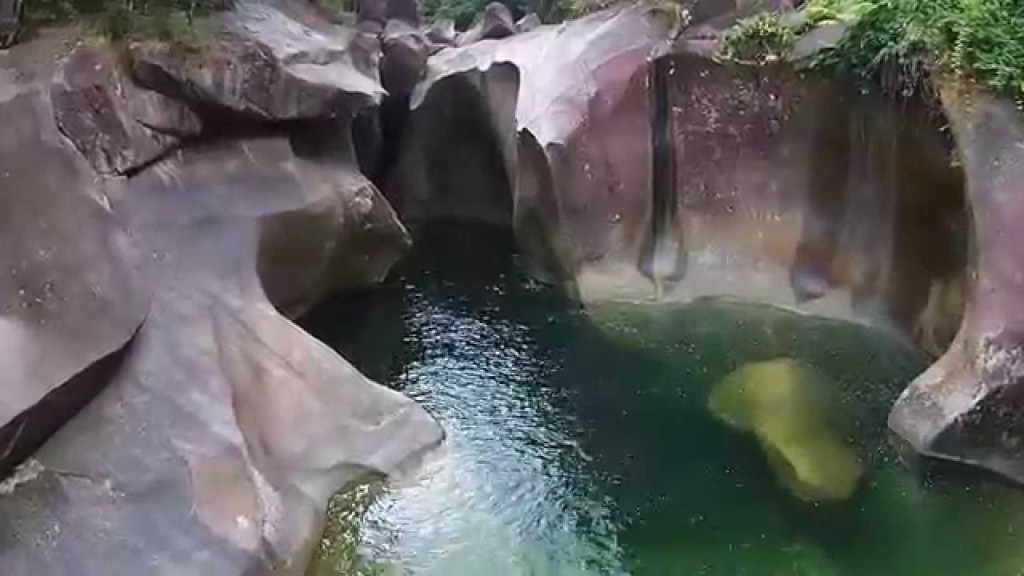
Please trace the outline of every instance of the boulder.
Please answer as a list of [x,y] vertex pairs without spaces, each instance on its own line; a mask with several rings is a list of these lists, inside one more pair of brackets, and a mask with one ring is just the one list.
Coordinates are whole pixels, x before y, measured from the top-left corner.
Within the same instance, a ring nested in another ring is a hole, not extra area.
[[[4,573],[88,576],[301,574],[320,537],[328,497],[368,472],[389,473],[408,465],[442,438],[438,425],[413,402],[370,381],[290,320],[333,291],[366,287],[380,281],[410,242],[394,211],[357,168],[349,121],[373,94],[346,86],[346,77],[363,76],[356,65],[335,59],[338,76],[321,69],[330,81],[304,94],[288,92],[302,82],[287,73],[262,86],[291,86],[259,105],[249,100],[256,86],[194,68],[159,93],[129,85],[106,52],[70,52],[73,42],[43,38],[0,55],[0,117],[8,123],[0,135],[0,300],[0,366],[0,474],[0,563]],[[184,116],[148,114],[154,101],[159,111],[195,110],[201,120],[198,137],[160,141]],[[284,5],[267,17],[286,31],[304,30],[297,21],[287,25]],[[240,77],[254,79],[260,74],[239,60],[231,64]],[[240,112],[231,122],[215,121],[211,110]],[[288,36],[266,45],[286,46],[295,38]],[[173,147],[173,153],[157,152],[157,144]]]
[[458,38],[457,45],[462,46],[472,44],[487,39],[499,39],[517,34],[515,21],[508,7],[498,2],[492,2],[486,6],[483,12],[472,26]]
[[[577,275],[569,242],[587,242],[591,239],[575,233],[564,220],[587,221],[594,234],[604,235],[608,225],[596,212],[610,195],[603,174],[596,174],[583,211],[570,194],[560,196],[563,162],[569,161],[571,141],[597,119],[617,138],[647,126],[642,72],[650,57],[669,50],[668,24],[637,5],[599,13],[563,26],[544,28],[533,33],[443,51],[430,58],[427,77],[412,96],[413,115],[397,168],[388,181],[386,193],[408,220],[470,218],[515,228],[524,253],[523,264],[541,276],[572,289]],[[647,164],[634,141],[615,148],[623,156],[607,160],[631,174],[646,174]],[[644,210],[648,198],[611,193],[611,197]],[[609,166],[604,155],[589,164],[595,170]]]
[[517,21],[515,25],[517,33],[523,33],[531,31],[543,25],[539,17],[536,13],[530,12],[532,13],[527,14]]
[[407,219],[469,218],[514,227],[526,269],[539,278],[560,284],[583,301],[657,299],[686,302],[707,296],[728,296],[783,305],[823,315],[894,328],[934,349],[946,346],[961,311],[939,303],[964,273],[966,226],[961,174],[949,164],[949,144],[932,109],[922,101],[896,107],[877,94],[861,94],[829,80],[803,76],[784,64],[754,68],[726,63],[675,43],[670,22],[640,7],[617,7],[559,27],[440,52],[429,59],[427,77],[414,93],[412,117],[403,154],[384,191]]
[[458,36],[454,21],[449,19],[439,18],[433,22],[427,30],[426,35],[429,40],[435,44],[441,46],[450,46],[456,43]]
[[334,26],[310,7],[297,3],[271,4],[256,2],[243,2],[233,11],[216,15],[210,25],[219,31],[217,47],[194,54],[166,44],[135,43],[129,49],[133,78],[144,87],[210,112],[209,116],[223,120],[225,111],[250,120],[276,121],[338,117],[379,102],[384,92],[380,85],[377,67],[379,45],[376,38],[353,29]]
[[855,449],[844,438],[844,431],[837,422],[836,414],[839,406],[827,385],[810,367],[790,358],[781,358],[773,360],[749,363],[742,366],[715,385],[709,397],[709,410],[729,426],[754,434],[778,480],[799,499],[814,502],[832,502],[848,499],[854,492],[863,473],[863,467]]
[[431,43],[423,32],[399,20],[393,20],[388,22],[381,39],[382,50],[383,54],[380,73],[383,85],[390,96],[408,97],[426,72],[426,62],[432,50]]
[[[0,431],[0,477],[9,472],[97,393],[110,369],[108,365],[127,346],[143,322],[148,308],[146,293],[130,263],[133,252],[129,234],[105,206],[91,166],[66,141],[57,128],[45,82],[54,75],[50,64],[26,73],[22,65],[30,48],[20,47],[0,56],[0,116],[5,126],[0,132],[0,307]],[[39,48],[45,59],[54,47],[46,42]]]
[[1020,193],[1024,177],[1024,151],[1019,144],[1024,138],[1024,118],[1015,102],[994,98],[953,83],[942,87],[942,100],[956,139],[965,170],[972,222],[970,271],[964,320],[951,346],[940,359],[906,389],[895,404],[889,418],[889,427],[917,453],[930,457],[977,466],[1005,476],[1017,482],[1024,482],[1024,306],[1024,280],[1020,272],[1024,263],[1024,244],[1017,238],[1024,213],[1024,196]]
[[198,135],[202,129],[200,119],[187,104],[155,92],[139,88],[122,74],[115,54],[84,45],[74,51],[59,71],[51,94],[56,122],[59,129],[100,174],[122,175],[145,166],[179,145],[183,139]]

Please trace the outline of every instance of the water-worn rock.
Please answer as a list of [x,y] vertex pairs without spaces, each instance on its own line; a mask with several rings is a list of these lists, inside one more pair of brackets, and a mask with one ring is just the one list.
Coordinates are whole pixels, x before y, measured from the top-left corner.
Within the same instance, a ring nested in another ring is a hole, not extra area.
[[426,32],[427,38],[432,42],[438,45],[445,46],[455,45],[458,34],[453,20],[443,18],[439,18],[432,23]]
[[457,43],[460,47],[487,39],[499,39],[517,34],[515,21],[508,7],[498,2],[492,2],[486,6],[483,12],[472,26],[458,38]]
[[[948,163],[948,144],[929,109],[917,103],[894,107],[880,97],[849,92],[834,84],[802,77],[783,65],[755,69],[726,64],[679,46],[667,56],[673,38],[668,24],[638,8],[616,8],[564,26],[442,52],[430,58],[428,78],[418,87],[406,153],[386,191],[409,219],[466,217],[514,226],[528,268],[542,278],[577,286],[583,300],[658,298],[685,301],[715,294],[768,301],[828,315],[894,326],[941,351],[958,324],[958,310],[941,313],[963,270],[965,225],[961,177]],[[451,155],[434,154],[442,142]]]
[[516,29],[518,33],[523,33],[528,32],[540,27],[542,23],[539,17],[536,13],[531,12],[519,19],[516,23]]
[[133,76],[145,88],[213,110],[214,118],[224,111],[263,120],[289,120],[345,116],[365,106],[378,103],[383,94],[377,71],[378,45],[376,38],[353,29],[336,27],[325,20],[310,7],[297,3],[279,3],[243,2],[233,11],[216,16],[211,25],[220,29],[216,47],[196,55],[165,44],[137,43],[130,48]]
[[[586,134],[588,141],[608,143],[617,151],[588,164],[588,170],[603,170],[612,165],[626,174],[646,174],[648,167],[636,142],[623,137],[647,126],[643,71],[648,59],[669,50],[668,25],[639,6],[599,13],[564,26],[539,29],[530,34],[440,52],[429,60],[428,78],[418,87],[413,99],[414,112],[402,157],[386,191],[408,219],[467,218],[514,226],[525,253],[524,264],[554,281],[575,282],[575,262],[564,261],[572,251],[568,242],[590,243],[595,235],[605,239],[605,223],[600,221],[598,200],[611,196],[643,211],[649,200],[642,191],[643,177],[635,195],[615,194],[604,174],[591,172],[592,184],[580,197],[559,191],[577,138],[592,124],[602,126],[606,140]],[[589,231],[575,230],[564,222],[590,222]]]
[[[28,49],[15,49],[0,58],[0,194],[0,366],[0,475],[6,475],[14,463],[19,462],[97,392],[97,379],[105,374],[88,370],[127,345],[145,317],[147,299],[128,260],[131,252],[130,236],[105,207],[101,191],[94,183],[95,175],[86,160],[67,144],[56,125],[45,85],[54,73],[52,65],[22,68]],[[53,42],[42,42],[39,48],[40,62],[50,59]]]
[[979,466],[1024,483],[1024,340],[1024,244],[1019,237],[1024,210],[1024,148],[1024,119],[1017,105],[952,85],[944,87],[942,96],[965,167],[972,222],[970,277],[964,322],[948,351],[904,392],[895,405],[889,419],[890,427],[917,452],[932,457]]
[[[69,42],[42,40],[0,55],[0,229],[0,366],[0,468],[25,460],[16,473],[0,483],[0,564],[5,575],[125,576],[146,573],[181,576],[301,574],[318,539],[326,501],[333,492],[367,472],[392,472],[440,440],[440,430],[424,411],[400,395],[371,382],[281,313],[298,314],[332,291],[366,286],[378,282],[410,243],[393,210],[356,167],[348,119],[357,111],[340,105],[374,101],[377,87],[346,88],[343,101],[309,106],[289,95],[258,111],[281,113],[287,123],[215,124],[216,134],[202,111],[203,133],[179,150],[138,166],[148,140],[121,134],[138,116],[127,113],[159,96],[136,87],[118,93],[122,75],[99,66],[96,76],[73,74],[84,55],[69,56]],[[118,95],[108,109],[58,105],[69,88],[71,93]],[[245,96],[233,92],[209,98],[179,93],[186,103],[243,109]],[[96,170],[131,164],[131,177],[105,177]],[[312,122],[296,122],[287,110],[325,114]],[[246,108],[242,118],[270,119],[268,115]],[[110,62],[102,52],[87,56],[97,62]],[[270,18],[283,26],[280,10]]]
[[115,54],[85,45],[76,50],[60,70],[51,94],[57,126],[99,173],[122,175],[146,165],[180,144],[182,139],[198,135],[202,128],[199,118],[187,104],[152,91],[139,88],[122,75]]
[[383,57],[381,61],[380,72],[383,85],[391,96],[409,96],[425,73],[427,60],[433,48],[423,31],[413,27],[400,20],[393,20],[388,22],[381,39]]

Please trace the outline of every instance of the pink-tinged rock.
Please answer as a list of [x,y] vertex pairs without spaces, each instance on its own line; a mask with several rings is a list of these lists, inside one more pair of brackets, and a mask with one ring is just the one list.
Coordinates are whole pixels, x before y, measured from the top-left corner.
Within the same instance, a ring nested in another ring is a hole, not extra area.
[[893,431],[921,455],[982,467],[1024,483],[1024,294],[1024,245],[1019,238],[1024,210],[1024,117],[1015,102],[996,98],[954,85],[943,86],[942,97],[964,165],[972,220],[970,278],[966,292],[966,311],[963,324],[948,351],[901,395],[890,414],[889,424]]

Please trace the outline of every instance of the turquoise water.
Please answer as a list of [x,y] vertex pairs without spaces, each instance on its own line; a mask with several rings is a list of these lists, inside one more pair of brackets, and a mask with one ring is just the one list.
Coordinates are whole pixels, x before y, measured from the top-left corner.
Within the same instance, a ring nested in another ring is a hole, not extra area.
[[[445,426],[449,440],[418,472],[390,483],[375,482],[347,491],[332,502],[329,525],[314,575],[407,574],[439,576],[656,575],[886,575],[1013,576],[1024,574],[1024,499],[1016,489],[974,478],[919,476],[899,464],[885,437],[885,416],[898,391],[925,366],[925,360],[883,333],[851,325],[800,316],[770,308],[711,301],[684,307],[618,304],[581,311],[515,272],[508,237],[462,225],[423,231],[416,250],[381,291],[332,303],[312,315],[308,327],[370,376],[417,399]],[[791,357],[815,369],[839,399],[829,410],[851,425],[847,434],[866,470],[853,497],[839,503],[813,504],[798,499],[778,481],[755,436],[728,427],[708,411],[708,395],[717,382],[745,363]]]

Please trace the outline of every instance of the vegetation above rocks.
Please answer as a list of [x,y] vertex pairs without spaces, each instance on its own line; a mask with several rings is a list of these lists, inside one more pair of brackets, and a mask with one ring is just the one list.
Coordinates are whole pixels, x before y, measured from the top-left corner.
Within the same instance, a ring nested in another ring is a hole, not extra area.
[[802,9],[794,13],[763,15],[742,21],[728,33],[723,45],[722,57],[742,61],[763,61],[791,54],[799,39],[826,25],[842,25],[846,31],[835,43],[815,52],[808,63],[812,66],[833,68],[903,92],[916,90],[930,71],[936,71],[969,83],[977,84],[993,92],[1020,99],[1024,94],[1024,0],[809,0]]
[[[485,6],[495,0],[423,0],[422,7],[426,19],[449,19],[455,22],[458,27],[463,28],[468,27],[479,14],[483,13]],[[498,0],[506,5],[517,18],[529,13],[536,13],[544,23],[557,22],[574,15],[573,4],[570,0]],[[615,1],[610,0],[609,5]]]
[[25,14],[26,26],[31,29],[49,25],[72,22],[83,24],[103,36],[112,40],[133,39],[156,39],[191,46],[197,45],[199,33],[195,24],[197,19],[215,10],[227,8],[224,0],[27,0]]

